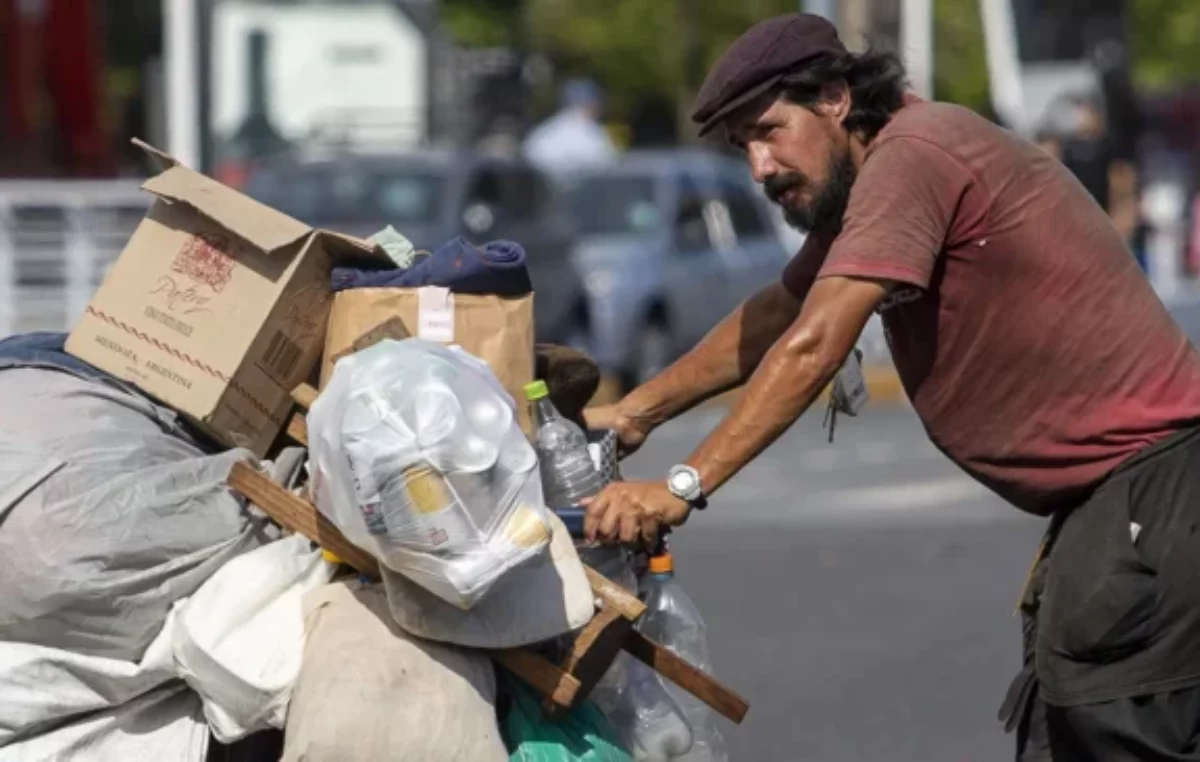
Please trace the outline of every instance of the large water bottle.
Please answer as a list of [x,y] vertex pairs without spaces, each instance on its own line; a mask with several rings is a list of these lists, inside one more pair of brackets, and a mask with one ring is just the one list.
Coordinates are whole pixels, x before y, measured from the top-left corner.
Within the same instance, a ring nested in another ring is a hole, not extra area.
[[603,481],[589,452],[587,439],[582,429],[559,413],[549,398],[545,381],[535,381],[525,387],[526,396],[532,404],[536,435],[534,446],[539,459],[541,479],[545,503],[552,508],[565,508],[578,504],[582,499],[595,495],[603,487]]
[[[649,572],[642,580],[641,586],[647,610],[637,626],[646,636],[656,641],[701,670],[711,674],[712,666],[708,648],[705,623],[697,607],[675,579],[673,557],[667,552],[651,558]],[[715,724],[715,717],[710,707],[669,680],[660,678],[668,693],[684,712],[693,733],[693,743],[689,753],[673,758],[678,762],[727,762],[728,754],[725,741]]]

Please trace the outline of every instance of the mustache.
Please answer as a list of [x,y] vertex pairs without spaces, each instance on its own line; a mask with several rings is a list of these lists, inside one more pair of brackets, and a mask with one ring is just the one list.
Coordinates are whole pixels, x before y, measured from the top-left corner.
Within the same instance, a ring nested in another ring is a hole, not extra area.
[[800,188],[807,184],[807,178],[802,174],[794,172],[789,172],[767,178],[763,184],[764,192],[768,199],[777,204],[781,203],[782,196],[790,190]]

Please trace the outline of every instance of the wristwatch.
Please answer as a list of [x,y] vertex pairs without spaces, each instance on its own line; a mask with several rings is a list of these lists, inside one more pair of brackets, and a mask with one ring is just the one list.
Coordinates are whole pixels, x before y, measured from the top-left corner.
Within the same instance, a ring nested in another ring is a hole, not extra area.
[[693,467],[681,464],[671,468],[668,474],[667,483],[668,489],[673,495],[686,502],[695,509],[702,510],[707,506],[707,500],[703,493],[698,471]]

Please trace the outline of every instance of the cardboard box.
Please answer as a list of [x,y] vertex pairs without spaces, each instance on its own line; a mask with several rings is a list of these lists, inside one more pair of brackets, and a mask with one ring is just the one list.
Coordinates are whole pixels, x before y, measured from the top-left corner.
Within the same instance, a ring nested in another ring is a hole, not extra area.
[[164,169],[141,186],[157,198],[67,340],[69,353],[130,382],[183,414],[220,441],[264,455],[283,426],[291,406],[290,391],[309,378],[321,356],[331,301],[329,278],[333,261],[345,257],[386,256],[366,242],[310,227],[186,167],[152,147],[139,143]]

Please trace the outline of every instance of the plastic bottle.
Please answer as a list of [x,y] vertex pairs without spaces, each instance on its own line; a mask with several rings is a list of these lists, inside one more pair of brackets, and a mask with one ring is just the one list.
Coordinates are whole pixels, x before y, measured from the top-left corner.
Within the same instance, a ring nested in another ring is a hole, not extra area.
[[654,671],[625,653],[621,653],[592,694],[592,699],[606,716],[622,743],[638,762],[669,762],[687,754],[693,743],[693,735],[684,712],[667,692]]
[[597,493],[603,485],[602,477],[596,468],[588,448],[587,437],[579,427],[561,415],[548,397],[548,389],[544,381],[535,381],[525,387],[526,396],[532,404],[536,435],[534,445],[539,461],[544,500],[551,509],[575,506],[583,499]]
[[[711,674],[712,666],[707,644],[705,623],[697,607],[675,579],[673,558],[669,552],[651,557],[648,575],[643,578],[641,586],[647,610],[638,626],[641,631],[696,667]],[[669,680],[659,678],[668,693],[685,713],[693,734],[694,742],[689,752],[673,759],[683,762],[728,762],[726,743],[715,725],[715,716],[710,707]]]

